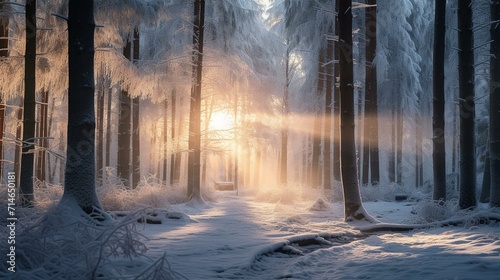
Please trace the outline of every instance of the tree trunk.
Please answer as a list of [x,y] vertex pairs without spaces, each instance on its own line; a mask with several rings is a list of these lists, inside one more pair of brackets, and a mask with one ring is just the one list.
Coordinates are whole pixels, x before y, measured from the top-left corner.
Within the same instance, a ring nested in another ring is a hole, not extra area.
[[446,0],[435,0],[434,42],[433,69],[433,169],[434,185],[433,200],[446,200],[446,165],[445,142],[445,118],[444,120],[445,104],[444,79],[445,79],[444,70],[445,34],[446,30],[445,26]]
[[397,133],[396,131],[397,139],[397,151],[396,158],[396,183],[399,185],[403,185],[402,178],[402,163],[403,141],[403,128],[404,130],[403,122],[404,116],[403,111],[401,108],[401,101],[399,101],[399,104],[397,112]]
[[[311,184],[314,188],[320,186],[321,182],[320,162],[321,146],[321,128],[322,122],[321,115],[321,111],[319,108],[314,118],[313,139],[312,157],[311,170],[311,174],[310,176],[311,180]],[[318,96],[322,96],[324,91],[325,79],[325,74],[323,65],[324,63],[324,49],[322,48],[319,50],[318,63],[317,93]]]
[[[367,8],[366,13],[365,32],[366,30],[366,47],[365,51],[366,55],[366,68],[365,101],[367,106],[365,109],[365,126],[368,126],[368,135],[365,139],[365,145],[369,145],[369,155],[370,181],[372,185],[378,185],[380,180],[379,161],[378,127],[377,73],[376,65],[374,62],[376,54],[377,38],[377,10],[376,6]],[[372,5],[377,5],[377,0],[368,0],[367,4]]]
[[281,141],[280,174],[280,183],[284,185],[287,184],[288,170],[288,152],[289,118],[289,97],[290,75],[290,68],[289,64],[290,56],[290,50],[288,45],[287,47],[285,61],[285,85],[283,98],[282,111],[282,118]]
[[[0,20],[0,63],[9,55],[8,50],[9,45],[8,42],[9,34],[8,29],[9,21],[8,17],[1,17]],[[0,160],[0,174],[3,174],[3,158],[4,160],[3,151],[3,143],[5,119],[5,105],[6,101],[0,96],[0,156],[2,160]],[[4,11],[5,7],[3,3],[5,0],[0,0],[0,10]]]
[[[120,114],[118,126],[118,145],[117,174],[127,188],[131,186],[132,161],[131,155],[132,144],[131,140],[132,132],[132,99],[129,97],[128,92],[122,89],[120,93],[120,102],[119,100]],[[133,62],[133,55],[132,53],[133,49],[131,40],[129,38],[123,51],[124,57]]]
[[48,90],[43,90],[41,93],[41,98],[39,106],[39,110],[38,135],[38,141],[39,150],[37,154],[37,176],[36,176],[39,181],[46,181],[46,151],[48,144],[47,140],[48,134],[48,94],[49,94]]
[[500,19],[500,0],[493,0],[491,8],[491,19],[492,23],[490,32],[492,41],[491,45],[490,78],[491,76],[490,102],[490,124],[489,128],[490,146],[490,173],[491,179],[490,202],[490,207],[500,207],[500,108],[500,28],[498,22]]
[[356,145],[355,136],[354,99],[353,78],[352,37],[352,1],[339,1],[338,17],[339,31],[339,42],[340,54],[339,58],[340,76],[340,85],[341,131],[340,139],[341,143],[341,174],[344,198],[345,221],[368,219],[367,215],[362,205],[357,177]]
[[458,17],[458,42],[459,78],[459,97],[460,119],[460,176],[459,180],[460,192],[459,205],[462,210],[477,206],[476,197],[476,176],[475,153],[475,112],[474,89],[474,66],[472,8],[472,0],[459,0],[457,13]]
[[190,107],[189,132],[189,147],[188,170],[188,176],[187,197],[192,198],[201,199],[200,180],[200,167],[201,161],[200,157],[201,153],[201,132],[200,128],[201,124],[201,89],[203,61],[205,6],[205,0],[195,0],[194,7],[193,43],[192,63],[193,63],[192,75],[193,81],[191,92]]
[[[338,182],[342,181],[341,180],[340,151],[340,90],[336,83],[337,83],[336,79],[338,79],[340,75],[340,66],[337,64],[334,69],[334,73],[333,114],[333,179]],[[338,60],[340,56],[340,49],[338,41],[334,46],[335,58]],[[339,34],[339,29],[338,16],[335,26],[335,34]],[[339,0],[335,0],[335,5],[337,12],[339,5]]]
[[491,185],[490,159],[489,152],[488,152],[485,157],[485,162],[482,186],[480,198],[480,202],[483,203],[487,203],[490,201]]
[[[179,172],[180,166],[180,157],[178,154],[179,147],[177,143],[176,149],[172,153],[170,157],[170,186],[178,182],[180,174]],[[172,90],[171,95],[171,141],[172,145],[174,144],[176,135],[176,97],[175,90]]]
[[98,89],[97,96],[98,94],[97,109],[97,120],[98,128],[96,132],[97,133],[96,137],[97,141],[96,146],[97,157],[96,155],[97,163],[96,167],[97,177],[98,181],[101,182],[103,178],[104,164],[103,154],[104,138],[104,102],[105,98],[104,98],[106,90],[106,85],[104,73],[104,68],[101,64],[101,75],[98,79]]
[[112,90],[109,83],[109,79],[107,76],[107,80],[106,87],[108,95],[107,102],[106,127],[106,145],[105,166],[109,167],[111,163],[110,164],[111,154],[111,139],[112,141],[111,127],[112,99]]
[[[331,189],[331,137],[332,115],[332,99],[334,83],[334,70],[333,66],[334,54],[334,49],[333,40],[327,39],[326,57],[325,63],[327,63],[326,67],[324,67],[326,80],[325,89],[325,97],[324,130],[324,155],[323,178],[323,185],[324,189]],[[330,32],[333,33],[333,26],[330,26]]]
[[168,104],[168,100],[169,99],[165,98],[164,103],[163,125],[163,131],[164,135],[163,140],[163,164],[162,181],[166,183],[167,185],[168,175],[167,177],[168,167],[168,158],[169,160],[168,153]]
[[34,168],[34,141],[36,120],[35,115],[36,102],[35,95],[36,80],[35,76],[36,66],[36,0],[27,0],[25,17],[26,21],[26,38],[25,61],[25,88],[23,116],[23,138],[21,162],[20,189],[21,205],[24,207],[33,207],[34,199],[34,188],[33,184]]
[[[132,188],[136,188],[139,183],[141,175],[140,162],[140,122],[139,124],[140,116],[140,104],[139,97],[137,97],[132,100]],[[132,46],[133,47],[132,54],[132,60],[135,65],[140,60],[140,55],[139,44],[140,40],[138,28],[137,27],[134,29]]]
[[396,151],[396,122],[397,124],[396,115],[396,110],[395,106],[392,106],[391,111],[391,131],[390,150],[388,154],[388,179],[390,183],[395,183],[396,175],[395,165]]
[[95,27],[93,1],[81,1],[69,0],[68,28],[69,46],[69,74],[68,107],[67,150],[65,172],[64,193],[63,198],[75,200],[84,211],[89,214],[93,212],[95,208],[101,209],[95,188],[95,142],[94,83],[94,33]]

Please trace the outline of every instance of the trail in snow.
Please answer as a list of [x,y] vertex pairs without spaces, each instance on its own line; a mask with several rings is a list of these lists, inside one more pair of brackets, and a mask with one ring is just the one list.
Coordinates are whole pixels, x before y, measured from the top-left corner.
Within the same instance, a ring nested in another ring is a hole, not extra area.
[[[146,225],[142,234],[148,237],[149,256],[158,257],[165,252],[173,269],[191,279],[378,279],[485,279],[496,279],[500,272],[500,229],[498,224],[483,226],[438,228],[406,233],[389,233],[362,237],[342,220],[343,210],[341,203],[328,203],[328,208],[310,211],[311,202],[288,204],[259,202],[247,197],[239,197],[230,192],[220,193],[219,203],[176,205],[175,210],[188,214],[192,220],[173,220],[161,225]],[[411,216],[412,203],[374,202],[364,204],[370,213],[385,222],[403,222]],[[330,245],[302,244],[292,239],[300,240],[305,235],[312,236],[324,233],[344,236],[341,241],[332,239]],[[298,249],[290,255],[283,251],[284,245],[287,250]],[[286,245],[285,240],[292,240]]]

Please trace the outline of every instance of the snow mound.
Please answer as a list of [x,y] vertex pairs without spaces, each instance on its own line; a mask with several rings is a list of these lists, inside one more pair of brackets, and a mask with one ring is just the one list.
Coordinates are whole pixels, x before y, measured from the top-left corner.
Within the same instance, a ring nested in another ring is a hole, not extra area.
[[327,211],[331,210],[331,208],[326,201],[322,198],[318,198],[308,209],[310,211]]

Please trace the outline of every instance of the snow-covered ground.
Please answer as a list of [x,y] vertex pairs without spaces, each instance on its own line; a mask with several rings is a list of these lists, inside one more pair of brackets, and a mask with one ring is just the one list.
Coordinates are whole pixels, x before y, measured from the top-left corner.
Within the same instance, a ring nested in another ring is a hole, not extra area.
[[[217,202],[173,205],[173,209],[188,215],[180,219],[168,219],[165,223],[157,225],[148,224],[140,227],[140,232],[149,239],[145,243],[149,249],[147,255],[156,258],[161,257],[165,252],[172,269],[190,279],[426,279],[500,279],[500,224],[495,224],[434,228],[403,233],[381,233],[370,235],[361,234],[343,221],[343,207],[341,203],[305,202],[291,204],[263,202],[252,197],[237,196],[234,192],[219,192]],[[403,223],[411,219],[415,202],[378,202],[365,202],[367,211],[382,222]]]

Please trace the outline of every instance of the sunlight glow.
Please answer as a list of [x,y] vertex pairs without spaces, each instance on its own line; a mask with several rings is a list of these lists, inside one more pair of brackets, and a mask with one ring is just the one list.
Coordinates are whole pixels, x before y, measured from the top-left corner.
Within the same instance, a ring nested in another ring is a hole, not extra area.
[[210,118],[209,127],[208,125],[209,130],[223,131],[232,129],[234,126],[234,116],[226,111],[216,111],[214,112],[213,112]]

